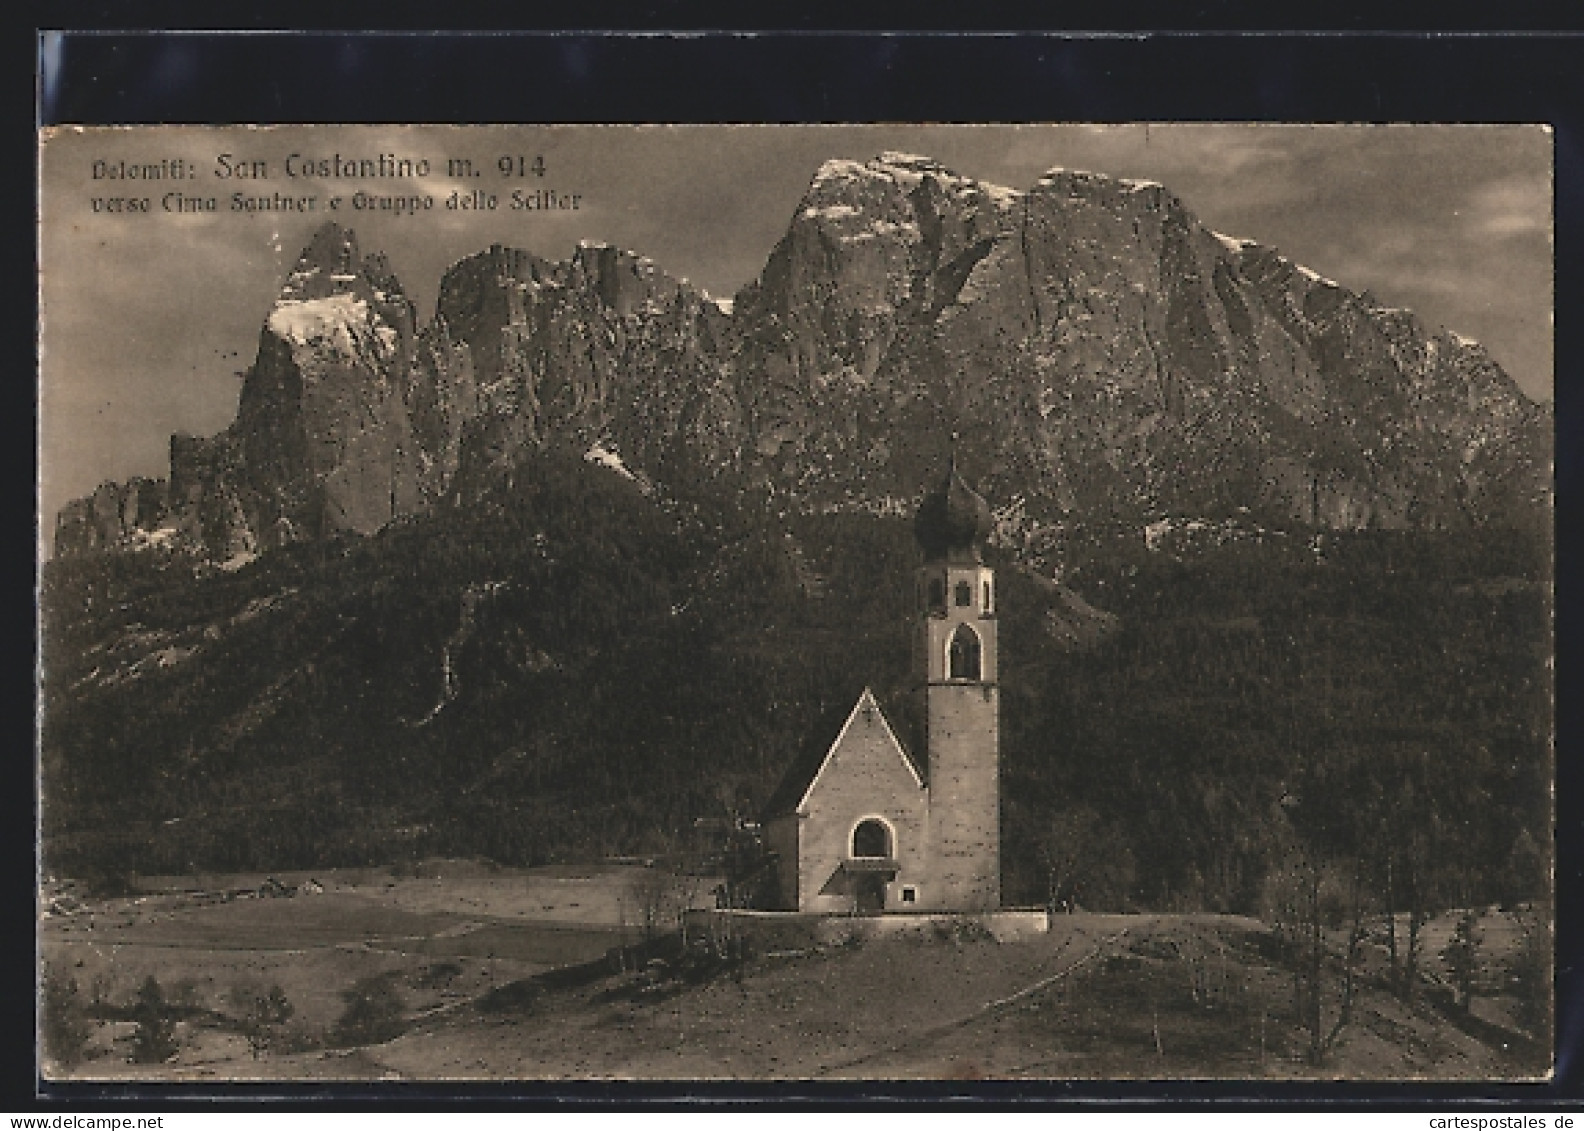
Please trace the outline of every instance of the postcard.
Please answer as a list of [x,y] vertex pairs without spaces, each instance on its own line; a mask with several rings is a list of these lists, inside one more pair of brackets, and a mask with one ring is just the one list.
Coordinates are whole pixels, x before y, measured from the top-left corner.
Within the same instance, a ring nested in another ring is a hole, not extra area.
[[1051,125],[53,127],[40,134],[40,1071],[46,1080],[1535,1080],[1553,1071],[1552,133],[1543,126]]

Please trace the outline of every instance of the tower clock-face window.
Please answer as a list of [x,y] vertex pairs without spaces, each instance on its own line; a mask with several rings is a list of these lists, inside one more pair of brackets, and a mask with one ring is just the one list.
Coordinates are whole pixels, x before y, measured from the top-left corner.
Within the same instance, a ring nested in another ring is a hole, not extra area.
[[958,581],[955,587],[954,594],[956,607],[969,607],[972,603],[972,589],[967,581]]
[[953,634],[948,651],[948,672],[951,679],[977,680],[981,678],[981,644],[978,636],[967,624],[961,624]]

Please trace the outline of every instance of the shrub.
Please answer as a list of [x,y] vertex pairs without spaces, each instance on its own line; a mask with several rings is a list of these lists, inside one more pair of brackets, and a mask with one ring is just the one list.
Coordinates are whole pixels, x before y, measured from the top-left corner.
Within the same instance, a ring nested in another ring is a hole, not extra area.
[[90,1027],[84,1012],[76,979],[53,972],[46,974],[42,1004],[41,1033],[45,1055],[64,1068],[73,1066],[84,1060],[90,1032]]
[[982,917],[970,914],[959,914],[935,925],[937,939],[959,946],[966,942],[993,941],[993,935]]
[[255,1059],[281,1045],[285,1025],[294,1015],[294,1008],[279,985],[275,984],[265,991],[255,986],[240,985],[232,991],[232,1000],[241,1013],[240,1028],[248,1043]]

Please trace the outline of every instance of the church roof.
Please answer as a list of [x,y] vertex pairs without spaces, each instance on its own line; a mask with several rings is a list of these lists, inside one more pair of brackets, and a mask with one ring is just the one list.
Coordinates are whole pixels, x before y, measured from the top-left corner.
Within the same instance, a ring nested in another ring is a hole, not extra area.
[[877,712],[898,753],[922,789],[926,783],[926,775],[898,737],[871,690],[866,686],[852,707],[842,712],[834,711],[823,717],[814,735],[819,736],[834,734],[834,738],[822,744],[818,739],[809,745],[789,768],[765,806],[763,816],[766,820],[795,813],[804,802],[831,756],[840,745],[849,727],[862,710],[869,708]]

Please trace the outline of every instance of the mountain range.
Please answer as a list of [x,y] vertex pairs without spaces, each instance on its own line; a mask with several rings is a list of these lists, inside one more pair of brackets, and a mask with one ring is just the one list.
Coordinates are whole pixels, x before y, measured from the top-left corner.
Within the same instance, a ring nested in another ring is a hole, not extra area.
[[169,479],[108,483],[58,514],[55,551],[64,557],[115,547],[179,547],[216,562],[238,561],[293,542],[376,531],[393,521],[476,500],[536,447],[567,444],[664,492],[704,482],[774,500],[781,509],[897,511],[910,505],[952,444],[998,510],[998,537],[1030,558],[1059,565],[1061,541],[1076,526],[1107,524],[1137,531],[1175,521],[1227,520],[1322,529],[1454,529],[1548,520],[1551,411],[1527,398],[1481,346],[1292,263],[1276,250],[1209,230],[1163,185],[1053,168],[1025,191],[965,179],[926,157],[888,153],[864,163],[833,159],[819,169],[760,274],[731,299],[714,299],[633,252],[587,242],[561,263],[497,244],[446,271],[433,317],[425,323],[382,254],[364,254],[353,232],[329,223],[315,233],[265,318],[234,423],[216,437],[172,436]]

